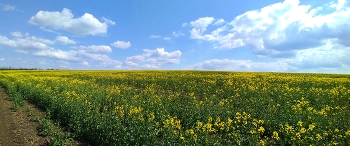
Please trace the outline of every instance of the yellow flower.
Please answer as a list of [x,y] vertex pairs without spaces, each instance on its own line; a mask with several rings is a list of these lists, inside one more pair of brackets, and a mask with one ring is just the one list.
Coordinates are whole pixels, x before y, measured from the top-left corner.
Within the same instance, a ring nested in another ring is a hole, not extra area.
[[197,135],[195,133],[193,136],[194,141],[196,142],[197,140]]
[[322,140],[322,136],[320,134],[316,134],[317,141],[318,140]]
[[230,126],[233,121],[232,119],[228,118],[227,123],[228,126]]
[[295,130],[294,129],[293,127],[288,125],[289,124],[284,125],[286,126],[285,130],[287,133],[291,133]]
[[335,132],[339,132],[339,129],[336,128],[334,131]]
[[265,146],[266,145],[264,140],[260,140],[259,143],[261,146]]
[[255,134],[256,132],[256,131],[252,129],[252,131],[251,129],[249,133],[251,134]]
[[347,130],[345,133],[345,135],[350,136],[350,130]]
[[301,121],[299,121],[297,125],[299,125],[301,128],[303,126],[303,122]]
[[258,120],[258,122],[261,126],[264,122],[264,120]]
[[258,130],[258,132],[263,133],[264,133],[265,130],[261,125]]
[[296,133],[296,135],[295,135],[297,139],[301,139],[301,134],[300,133]]
[[213,119],[211,116],[208,118],[208,123],[212,123]]
[[279,140],[280,139],[278,135],[278,132],[274,131],[273,134],[272,138],[275,138],[273,139]]
[[306,131],[306,129],[305,128],[301,128],[300,133],[305,133]]
[[174,126],[178,129],[181,129],[181,121],[179,120],[175,120],[174,124],[172,125]]
[[253,122],[252,122],[255,127],[259,126],[258,125],[258,121],[255,119],[253,119]]
[[194,134],[194,130],[192,129],[188,129],[190,130],[186,130],[186,134],[189,135],[193,135]]
[[197,125],[196,128],[197,130],[201,129],[201,128],[203,125],[203,123],[199,121],[197,121]]
[[326,132],[323,133],[324,136],[328,136],[329,134]]
[[186,139],[182,136],[180,136],[180,140],[184,141]]
[[308,130],[312,131],[315,127],[315,125],[314,124],[310,124]]

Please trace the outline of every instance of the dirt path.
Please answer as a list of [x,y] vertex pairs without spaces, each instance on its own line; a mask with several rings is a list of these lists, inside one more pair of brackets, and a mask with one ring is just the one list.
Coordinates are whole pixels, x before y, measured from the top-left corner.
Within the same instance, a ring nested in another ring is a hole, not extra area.
[[37,130],[38,124],[34,122],[31,121],[31,120],[24,111],[25,106],[21,108],[17,111],[15,113],[12,108],[13,106],[12,101],[9,101],[6,94],[4,89],[0,87],[0,146],[17,146],[46,145],[47,143],[47,138],[42,137],[38,136],[38,132]]

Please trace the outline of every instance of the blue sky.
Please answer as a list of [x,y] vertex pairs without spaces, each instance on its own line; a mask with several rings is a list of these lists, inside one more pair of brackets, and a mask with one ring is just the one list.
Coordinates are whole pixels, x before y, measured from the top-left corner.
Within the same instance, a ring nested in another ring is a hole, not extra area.
[[35,1],[1,0],[0,5],[0,67],[7,67],[71,69],[119,69],[123,70],[133,69],[210,70],[251,71],[302,72],[337,73],[350,73],[350,4],[349,0],[326,1],[322,0],[287,0],[283,1],[273,0],[264,1],[250,0],[243,1],[233,0],[207,1],[187,0],[165,1],[156,0],[140,1],[133,0],[127,1],[118,0],[114,1],[85,1],[79,0],[66,2],[60,1],[47,1],[41,0]]

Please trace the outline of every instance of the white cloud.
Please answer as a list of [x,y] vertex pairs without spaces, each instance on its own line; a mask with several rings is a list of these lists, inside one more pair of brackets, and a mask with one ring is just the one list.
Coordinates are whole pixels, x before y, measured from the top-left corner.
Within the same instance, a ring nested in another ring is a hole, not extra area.
[[115,21],[114,23],[113,21],[106,18],[102,17],[102,20],[108,24],[111,25],[115,25]]
[[128,57],[126,59],[124,65],[125,66],[128,68],[140,68],[138,67],[145,68],[159,68],[164,64],[177,64],[181,61],[179,59],[182,53],[179,50],[171,52],[167,52],[163,49],[165,48],[157,48],[156,50],[152,50],[146,49],[142,50],[145,52],[141,55],[139,55]]
[[174,37],[178,37],[186,35],[181,31],[177,32],[173,31],[172,34]]
[[84,61],[83,60],[82,65],[87,66],[90,64],[86,61]]
[[53,41],[46,39],[36,37],[32,36],[30,37],[28,37],[26,38],[32,41],[41,43],[50,45],[54,44],[54,41]]
[[120,68],[122,64],[120,61],[111,59],[110,57],[104,54],[94,54],[82,52],[79,52],[77,55],[83,59],[86,60],[91,60],[92,62],[97,63],[98,66],[108,68]]
[[12,47],[16,47],[17,46],[15,41],[13,40],[8,39],[6,36],[1,36],[0,34],[0,45],[2,45]]
[[159,38],[163,36],[157,35],[150,35],[149,38]]
[[[347,26],[350,19],[350,9],[344,9],[341,11],[336,11],[326,14],[321,14],[323,9],[321,7],[313,8],[309,5],[300,5],[298,0],[287,0],[282,3],[277,3],[263,8],[259,10],[252,10],[238,16],[226,26],[217,28],[216,30],[208,34],[203,34],[207,27],[213,19],[206,18],[204,22],[203,17],[191,23],[193,27],[190,38],[217,42],[216,47],[224,49],[229,49],[246,46],[253,50],[257,55],[262,55],[267,52],[274,52],[275,55],[279,53],[283,54],[285,50],[290,51],[295,50],[306,49],[323,45],[321,41],[337,37],[344,41],[345,39],[343,33],[344,31],[349,30]],[[345,5],[341,3],[337,5]]]
[[[108,46],[99,46],[91,45],[93,46],[89,46],[71,47],[75,50],[63,51],[65,50],[54,49],[38,51],[39,52],[34,52],[33,55],[42,57],[46,57],[65,62],[70,63],[77,63],[81,65],[88,66],[93,66],[96,68],[120,68],[122,64],[120,61],[114,60],[109,57],[110,56],[105,55],[110,52],[111,48]],[[65,68],[69,67],[69,64],[63,66],[63,68]]]
[[15,50],[15,52],[24,54],[28,54],[28,51],[26,50]]
[[[211,25],[213,19],[206,18],[205,21],[201,18],[191,22],[192,29],[191,32],[191,38],[200,40],[209,41],[213,44],[214,48],[225,49],[231,49],[245,46],[258,56],[268,58],[275,58],[286,63],[291,67],[297,69],[308,68],[324,68],[339,69],[340,66],[345,67],[349,65],[343,62],[349,60],[344,58],[350,58],[350,54],[340,50],[347,50],[350,46],[349,37],[350,31],[350,6],[348,2],[341,0],[329,6],[325,5],[322,7],[313,7],[310,5],[301,5],[298,0],[286,0],[283,2],[277,3],[260,9],[246,12],[238,16],[233,20],[223,26],[219,26]],[[322,54],[318,51],[320,57],[315,57],[318,55],[306,55],[318,49],[323,48]],[[210,25],[217,28],[208,33],[205,29]],[[330,46],[329,44],[338,48],[328,49],[324,49]],[[321,58],[333,58],[331,62]]]
[[288,69],[288,64],[287,64],[283,62],[254,62],[250,60],[235,60],[225,59],[221,60],[217,59],[211,59],[213,60],[209,60],[193,65],[188,67],[187,69],[195,69],[214,70],[224,70],[243,71],[277,71],[275,72],[283,71],[287,71]]
[[65,36],[58,36],[55,38],[56,42],[58,42],[65,45],[70,44],[75,44],[77,43],[73,40],[72,40]]
[[81,51],[94,54],[107,54],[111,52],[112,52],[112,50],[109,46],[101,45],[90,45],[92,46],[87,46],[71,47],[74,49],[79,49]]
[[165,37],[162,39],[167,40],[171,40],[171,38],[169,37]]
[[[29,54],[30,53],[35,56],[42,57],[46,57],[45,62],[51,62],[49,68],[71,68],[70,64],[81,65],[97,68],[120,68],[122,64],[121,62],[111,59],[109,56],[105,55],[113,51],[110,46],[102,45],[81,46],[77,47],[72,47],[71,46],[72,50],[66,50],[56,49],[49,46],[55,43],[54,41],[49,40],[32,36],[27,33],[24,34],[19,32],[11,33],[11,35],[16,36],[14,39],[9,39],[4,36],[0,36],[0,46],[5,46],[14,49],[16,52]],[[62,36],[56,37],[56,42],[60,41],[62,42],[69,43],[69,39]],[[42,62],[31,63],[35,68],[37,64],[46,65]],[[54,60],[58,61],[67,62],[63,63],[51,64]],[[23,37],[18,37],[21,35]]]
[[5,61],[5,59],[4,58],[0,58],[0,61]]
[[30,24],[36,25],[46,28],[44,29],[48,28],[56,30],[65,30],[73,34],[78,35],[97,35],[104,34],[107,32],[108,24],[113,25],[114,25],[114,22],[105,18],[103,18],[104,23],[103,21],[102,23],[93,16],[92,14],[86,13],[82,16],[77,18],[73,18],[74,16],[69,9],[65,8],[61,12],[53,11],[55,12],[43,11],[39,11],[36,15],[31,17],[29,21]]
[[[162,38],[164,40],[169,40],[173,39],[169,37],[165,37],[158,35],[151,35],[148,37],[153,39],[158,38]],[[173,32],[173,34],[174,34],[174,33]]]
[[62,60],[66,60],[73,61],[80,59],[79,58],[75,56],[75,52],[71,51],[67,52],[68,51],[57,50],[52,49],[48,50],[44,50],[33,53],[33,55],[38,56],[45,57],[54,58]]
[[350,47],[345,47],[341,45],[332,42],[336,40],[328,40],[325,44],[324,46],[320,46],[320,47],[302,50],[297,51],[297,55],[295,58],[286,60],[287,63],[296,68],[294,69],[296,70],[302,70],[319,69],[326,68],[335,70],[339,70],[343,67],[350,67]]
[[[24,53],[31,50],[41,50],[52,49],[52,47],[48,46],[54,44],[54,42],[50,40],[36,37],[32,36],[27,36],[26,34],[26,37],[22,38],[24,37],[19,38],[9,39],[8,38],[4,36],[0,36],[0,45],[6,46],[14,49],[19,52],[24,52]],[[15,35],[18,35],[16,32]]]
[[224,23],[225,23],[224,19],[220,19],[218,20],[213,24],[216,25],[220,25]]
[[335,8],[337,12],[338,11],[339,11],[348,6],[349,6],[349,2],[346,1],[348,0],[338,0],[338,3],[336,4],[332,3],[330,6],[331,8]]
[[249,71],[275,71],[298,72],[312,72],[335,73],[350,73],[350,47],[345,47],[341,45],[332,43],[334,41],[336,41],[336,39],[332,40],[325,42],[326,45],[315,48],[300,50],[296,51],[296,56],[292,58],[281,58],[274,62],[256,62],[249,60],[235,60],[225,59],[221,60],[217,59],[208,60],[188,67],[187,69],[198,69],[221,70]]
[[182,27],[184,27],[188,26],[188,23],[184,22],[182,25]]
[[207,26],[211,24],[214,20],[214,18],[212,17],[202,17],[204,18],[200,18],[195,21],[190,22],[190,26],[192,26],[193,27],[191,31],[190,30],[191,36],[191,38],[198,38],[201,34],[202,33],[205,31]]
[[10,34],[14,37],[23,37],[22,33],[17,31],[15,32],[11,32]]
[[130,47],[131,45],[131,43],[129,42],[119,41],[119,40],[115,42],[110,45],[116,47],[118,48],[125,49],[126,49]]
[[2,9],[5,11],[16,10],[15,6],[7,5],[0,4],[2,5]]
[[148,69],[159,69],[160,67],[156,65],[152,64],[147,64],[143,65],[143,68]]
[[181,55],[181,51],[177,50],[178,51],[170,52],[170,53],[165,51],[164,48],[158,48],[155,50],[144,49],[143,51],[146,52],[142,55],[147,58],[146,60],[148,59],[155,60],[156,63],[163,64],[168,64],[166,63],[172,64],[176,64],[180,62],[179,59]]

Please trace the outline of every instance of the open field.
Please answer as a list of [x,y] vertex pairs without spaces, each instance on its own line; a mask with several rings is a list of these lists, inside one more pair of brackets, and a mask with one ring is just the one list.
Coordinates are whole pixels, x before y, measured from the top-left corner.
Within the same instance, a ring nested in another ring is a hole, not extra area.
[[47,111],[51,118],[56,120],[69,129],[79,138],[88,140],[95,145],[195,145],[290,145],[304,145],[308,144],[319,145],[350,145],[350,75],[310,74],[266,73],[215,72],[205,71],[0,71],[0,85],[5,88],[10,96],[16,95],[18,102],[23,99],[27,100]]

